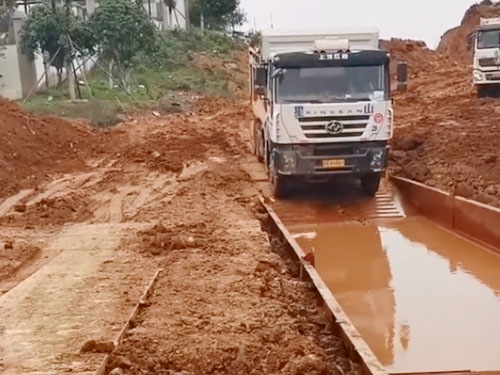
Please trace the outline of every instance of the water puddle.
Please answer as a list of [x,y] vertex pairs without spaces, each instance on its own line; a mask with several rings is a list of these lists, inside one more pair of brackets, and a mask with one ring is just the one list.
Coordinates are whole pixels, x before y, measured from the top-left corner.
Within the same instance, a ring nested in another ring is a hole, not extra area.
[[314,246],[316,268],[353,323],[379,360],[391,372],[421,372],[462,370],[493,371],[500,370],[500,257],[471,242],[448,231],[421,217],[411,217],[389,221],[381,219],[368,223],[329,223],[314,225],[296,225],[288,227],[305,252]]

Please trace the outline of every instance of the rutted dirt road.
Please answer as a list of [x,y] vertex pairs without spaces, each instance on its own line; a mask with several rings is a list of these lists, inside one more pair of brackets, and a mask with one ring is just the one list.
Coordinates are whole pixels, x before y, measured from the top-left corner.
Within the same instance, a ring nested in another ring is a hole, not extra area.
[[[20,111],[14,104],[0,100],[0,373],[13,374],[95,373],[157,268],[163,268],[151,297],[111,358],[107,371],[119,366],[127,374],[304,374],[355,374],[359,371],[346,358],[325,317],[318,309],[309,284],[298,281],[296,269],[281,256],[280,245],[270,242],[260,227],[256,201],[257,188],[267,186],[255,163],[244,146],[251,114],[245,100],[193,99],[193,113],[140,116],[104,132],[52,118],[38,118]],[[462,50],[454,57],[463,33],[459,29],[445,37],[439,52],[427,50],[420,43],[394,40],[385,45],[396,59],[406,59],[410,64],[409,92],[396,96],[393,172],[499,206],[500,186],[496,116],[496,101],[475,99],[470,83],[470,71]]]
[[[99,367],[152,276],[161,266],[161,272],[151,297],[112,357],[107,370],[120,367],[128,374],[211,374],[246,374],[250,373],[321,374],[357,373],[357,369],[345,357],[338,339],[333,336],[327,319],[317,307],[311,286],[298,280],[297,270],[280,257],[280,246],[270,244],[261,226],[256,209],[257,190],[248,172],[255,162],[245,147],[249,117],[246,103],[214,99],[201,99],[197,105],[203,109],[191,114],[173,114],[165,117],[145,116],[106,132],[85,131],[77,153],[56,155],[65,162],[46,168],[43,174],[33,168],[31,179],[3,180],[20,192],[5,196],[0,205],[1,271],[0,322],[0,373],[92,373]],[[67,143],[80,135],[67,123]],[[96,349],[91,340],[101,343]]]

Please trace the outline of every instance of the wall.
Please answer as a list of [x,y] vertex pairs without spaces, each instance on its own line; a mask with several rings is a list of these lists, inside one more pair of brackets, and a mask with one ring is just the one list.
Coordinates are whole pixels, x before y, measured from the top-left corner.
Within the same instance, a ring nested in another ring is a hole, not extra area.
[[2,51],[4,57],[0,57],[0,95],[6,98],[14,100],[22,97],[22,89],[20,77],[20,73],[18,60],[17,45],[7,45]]
[[500,209],[469,200],[425,185],[420,183],[403,178],[395,177],[391,177],[391,180],[406,199],[424,215],[440,224],[476,241],[480,242],[494,251],[500,254]]
[[172,18],[170,22],[169,23],[169,27],[171,28],[175,28],[177,27],[181,29],[186,29],[186,5],[185,0],[177,0],[176,9],[175,13],[173,15],[172,13]]
[[[38,89],[44,89],[46,86],[45,79],[41,79],[44,74],[43,56],[37,54],[35,60],[35,66],[37,77]],[[54,67],[49,67],[47,68],[49,87],[57,85],[58,80],[57,71]],[[85,72],[89,71],[93,68],[95,64],[93,61],[87,60],[85,64]],[[76,69],[78,67],[84,62],[80,59],[76,59],[74,63]],[[77,71],[77,76],[80,77],[82,76],[83,65]],[[62,76],[63,80],[66,80],[66,72],[64,68],[63,70]]]
[[[176,0],[176,9],[170,14],[167,7],[164,5],[163,0],[159,0],[157,1],[151,0],[151,9],[152,7],[151,15],[153,19],[157,20],[162,21],[162,29],[165,30],[177,28],[185,30],[187,27],[186,17],[187,11],[187,0]],[[149,11],[149,6],[147,0],[144,4],[147,13]]]

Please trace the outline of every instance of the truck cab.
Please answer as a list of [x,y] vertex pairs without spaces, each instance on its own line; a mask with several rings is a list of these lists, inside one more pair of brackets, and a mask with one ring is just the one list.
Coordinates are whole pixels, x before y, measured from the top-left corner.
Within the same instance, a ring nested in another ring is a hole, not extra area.
[[388,165],[388,143],[393,133],[393,113],[390,88],[389,53],[378,49],[378,33],[362,31],[355,33],[351,31],[343,35],[332,33],[335,38],[309,39],[309,49],[304,33],[278,38],[262,34],[263,47],[261,51],[251,51],[250,56],[251,97],[255,118],[253,130],[255,153],[268,169],[277,197],[286,195],[295,180],[310,182],[324,181],[341,176],[360,178],[362,190],[372,197],[378,190],[381,178]]
[[498,96],[500,93],[500,18],[481,18],[480,23],[476,30],[470,37],[468,49],[473,49],[474,54],[473,61],[473,83],[476,88],[478,98],[489,96]]

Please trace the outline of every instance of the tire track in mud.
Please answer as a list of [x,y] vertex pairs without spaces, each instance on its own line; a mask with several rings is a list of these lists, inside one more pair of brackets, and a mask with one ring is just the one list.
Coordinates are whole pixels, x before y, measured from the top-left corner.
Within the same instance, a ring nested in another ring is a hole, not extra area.
[[[223,121],[239,122],[237,116],[246,116],[246,106],[238,105],[234,111],[224,101],[214,102],[205,108],[219,108],[215,117],[174,116],[167,120],[149,119],[135,128],[140,137],[133,137],[133,152],[125,155],[120,165],[124,170],[108,174],[96,185],[89,187],[88,182],[75,188],[93,212],[93,217],[80,224],[67,223],[60,235],[66,244],[54,260],[8,293],[12,295],[34,286],[26,298],[14,299],[10,309],[8,334],[13,336],[12,345],[5,351],[8,359],[2,370],[28,374],[43,364],[45,373],[90,372],[102,356],[94,354],[82,355],[77,353],[86,340],[116,337],[116,331],[130,311],[128,304],[134,302],[134,287],[142,288],[145,277],[150,278],[153,262],[167,262],[168,270],[161,276],[151,305],[137,321],[138,326],[128,332],[128,346],[120,348],[133,362],[129,373],[162,372],[172,361],[187,366],[200,365],[198,373],[208,373],[207,369],[234,374],[247,374],[251,372],[292,374],[309,373],[340,374],[356,374],[357,370],[347,361],[339,340],[335,337],[322,313],[315,306],[314,294],[308,284],[299,280],[293,267],[272,250],[254,215],[252,203],[256,195],[253,185],[241,170],[240,135],[236,129],[220,131]],[[193,162],[179,178],[170,173],[172,167],[191,160],[195,147],[209,148],[209,155],[198,152],[194,159],[204,160],[208,168]],[[40,300],[66,311],[34,311],[31,316],[28,308],[37,306],[37,288],[31,280],[38,279],[47,291],[41,291]],[[133,257],[115,247],[144,252],[155,250],[160,256]],[[122,223],[111,222],[110,207],[120,207]],[[214,136],[189,138],[185,129],[189,127]],[[110,232],[120,228],[127,239],[117,245]],[[37,324],[32,347],[23,346],[33,324]],[[151,233],[152,250],[141,236],[142,229]],[[17,324],[13,313],[14,304],[22,308]],[[49,353],[39,348],[51,348],[53,339],[56,345]],[[151,155],[156,149],[162,156],[158,159]],[[30,359],[24,363],[15,363],[23,357]],[[17,331],[11,328],[16,324],[23,329]],[[107,240],[103,248],[96,243]],[[0,346],[6,346],[1,334]],[[140,222],[150,222],[142,228]]]
[[[37,272],[0,297],[0,356],[2,360],[0,369],[5,375],[38,373],[51,374],[58,374],[62,372],[83,373],[96,369],[102,360],[103,354],[78,354],[86,339],[98,339],[113,337],[117,328],[126,321],[131,308],[140,295],[143,276],[141,272],[137,272],[137,266],[145,262],[134,254],[120,251],[121,256],[116,253],[122,237],[126,231],[139,230],[140,224],[131,225],[99,224],[94,225],[78,224],[66,228],[60,233],[54,236],[47,247],[59,254]],[[125,290],[128,297],[124,299],[123,294]]]
[[122,222],[123,217],[122,208],[122,204],[123,194],[125,193],[118,193],[114,195],[113,195],[110,201],[109,206],[109,222],[114,223],[118,223]]
[[22,190],[17,194],[4,200],[0,205],[0,217],[4,216],[5,215],[15,206],[25,198],[31,194],[33,193],[33,189],[25,189],[27,190]]

